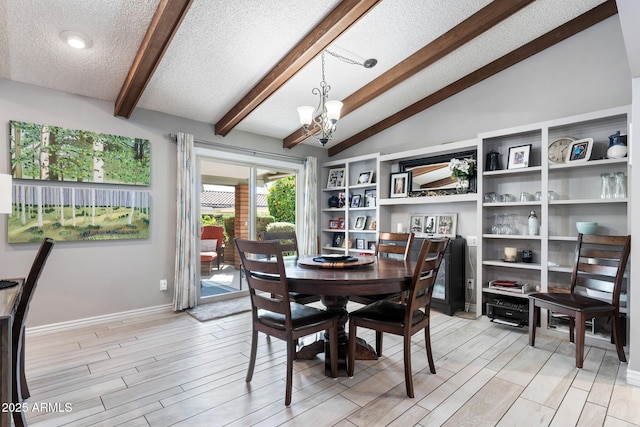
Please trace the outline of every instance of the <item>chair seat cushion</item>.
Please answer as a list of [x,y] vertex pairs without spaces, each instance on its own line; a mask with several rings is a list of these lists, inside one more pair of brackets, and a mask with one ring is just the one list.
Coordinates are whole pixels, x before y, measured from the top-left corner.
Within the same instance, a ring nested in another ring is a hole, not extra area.
[[216,252],[200,252],[201,262],[209,262],[214,260],[218,258],[218,253]]
[[290,299],[298,303],[303,304],[307,304],[313,302],[319,301],[320,297],[317,295],[310,294],[306,294],[295,292],[289,292]]
[[577,294],[563,293],[535,293],[528,296],[532,299],[554,304],[567,309],[582,312],[600,312],[615,309],[613,305],[604,301]]
[[[386,300],[382,300],[373,303],[349,313],[349,317],[352,318],[356,317],[394,325],[403,325],[404,323],[406,308],[403,304]],[[421,310],[416,310],[413,315],[412,321],[414,325],[425,319],[425,315]]]
[[[332,318],[336,318],[340,315],[336,312],[331,312],[293,302],[290,303],[293,329],[296,329],[325,321]],[[282,314],[260,309],[258,312],[258,319],[266,325],[284,330],[285,328],[285,316]]]

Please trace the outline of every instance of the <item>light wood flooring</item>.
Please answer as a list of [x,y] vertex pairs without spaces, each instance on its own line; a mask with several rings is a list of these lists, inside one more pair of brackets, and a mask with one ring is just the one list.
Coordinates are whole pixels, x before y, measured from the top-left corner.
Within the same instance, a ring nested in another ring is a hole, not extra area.
[[[278,426],[484,426],[617,426],[640,425],[640,389],[626,384],[626,364],[620,364],[614,351],[588,346],[583,370],[574,368],[574,346],[567,341],[538,334],[536,348],[528,346],[527,331],[491,323],[484,317],[474,320],[432,312],[432,342],[437,375],[429,374],[422,333],[414,336],[412,348],[415,396],[412,400],[405,395],[401,338],[385,334],[384,356],[376,361],[358,361],[354,378],[325,378],[322,358],[294,363],[293,400],[289,408],[284,405],[285,348],[282,341],[261,336],[255,373],[251,383],[244,382],[250,346],[250,313],[245,313],[202,323],[185,313],[169,312],[143,315],[70,330],[27,335],[27,374],[31,391],[28,419],[31,426]],[[358,335],[373,344],[373,333],[360,328]]]

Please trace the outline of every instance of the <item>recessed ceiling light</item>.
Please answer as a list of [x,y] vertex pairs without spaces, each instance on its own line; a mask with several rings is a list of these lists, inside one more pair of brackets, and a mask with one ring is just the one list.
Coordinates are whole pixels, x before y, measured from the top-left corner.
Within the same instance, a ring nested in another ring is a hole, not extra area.
[[86,36],[80,33],[73,31],[63,31],[60,36],[67,44],[74,48],[79,49],[83,49],[91,47],[91,40]]

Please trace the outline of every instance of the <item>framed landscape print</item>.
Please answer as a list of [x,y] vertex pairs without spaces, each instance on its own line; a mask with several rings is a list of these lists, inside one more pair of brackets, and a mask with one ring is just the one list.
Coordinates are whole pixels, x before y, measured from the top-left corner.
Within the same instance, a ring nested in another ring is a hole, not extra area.
[[145,239],[149,237],[150,212],[150,193],[146,191],[139,191],[116,189],[86,188],[58,186],[59,187],[14,184],[12,190],[12,211],[8,219],[8,243],[18,243],[40,241],[46,236],[58,241]]
[[16,179],[133,185],[148,186],[150,182],[150,142],[146,139],[106,134],[19,121],[10,121],[10,151],[12,176]]

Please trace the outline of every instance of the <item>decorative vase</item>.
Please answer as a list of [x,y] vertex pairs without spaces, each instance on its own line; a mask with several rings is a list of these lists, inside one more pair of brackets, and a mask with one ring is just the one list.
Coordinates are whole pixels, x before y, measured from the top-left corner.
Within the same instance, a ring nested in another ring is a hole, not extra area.
[[469,181],[468,177],[457,177],[458,181],[456,186],[456,190],[457,194],[464,194],[468,193],[469,189]]

